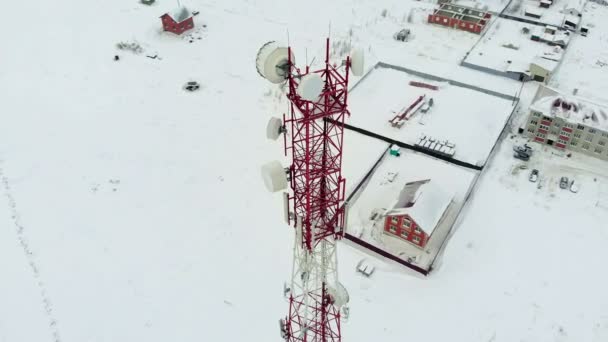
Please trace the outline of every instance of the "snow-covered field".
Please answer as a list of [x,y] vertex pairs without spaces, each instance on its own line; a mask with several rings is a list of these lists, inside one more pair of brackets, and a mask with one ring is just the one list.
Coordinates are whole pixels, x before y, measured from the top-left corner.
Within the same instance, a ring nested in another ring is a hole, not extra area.
[[[428,26],[421,23],[432,3],[400,0],[363,1],[359,0],[310,1],[304,6],[300,1],[192,0],[183,4],[201,12],[195,19],[198,29],[185,39],[161,33],[159,16],[176,4],[163,0],[148,8],[135,1],[65,2],[4,2],[6,28],[0,34],[3,45],[0,72],[2,103],[0,134],[0,272],[0,341],[17,342],[46,341],[265,341],[280,340],[277,321],[288,309],[282,298],[282,285],[290,274],[292,231],[281,222],[281,197],[267,194],[259,177],[259,165],[282,156],[282,145],[264,140],[267,118],[285,109],[276,98],[279,91],[256,75],[254,61],[257,50],[267,40],[290,40],[302,62],[307,48],[309,60],[321,50],[331,22],[331,38],[365,47],[371,58],[423,67],[449,79],[467,78],[476,83],[515,93],[520,84],[458,67],[456,62],[475,41],[464,33],[437,27],[427,28],[444,43],[423,51],[424,42],[400,44],[392,41],[392,34],[410,8],[420,8],[416,26],[421,38]],[[586,181],[577,196],[546,187],[539,191],[522,176],[512,178],[511,140],[506,140],[491,163],[448,245],[439,268],[427,279],[416,278],[382,262],[372,279],[363,279],[353,271],[361,252],[343,246],[340,251],[342,281],[351,294],[351,321],[343,327],[344,341],[506,341],[605,341],[608,337],[608,280],[601,270],[608,253],[607,209],[593,204],[606,197],[605,163],[594,175],[580,176]],[[114,48],[119,41],[137,42],[146,50],[139,55]],[[202,83],[199,92],[183,92],[182,85],[190,80]],[[587,38],[604,45],[599,28]]]
[[345,130],[344,137],[344,142],[345,146],[356,146],[356,149],[347,150],[343,157],[343,176],[347,181],[347,186],[346,193],[347,197],[354,192],[355,187],[361,182],[379,159],[384,152],[389,148],[389,144],[381,140],[369,137],[359,133],[349,130]]

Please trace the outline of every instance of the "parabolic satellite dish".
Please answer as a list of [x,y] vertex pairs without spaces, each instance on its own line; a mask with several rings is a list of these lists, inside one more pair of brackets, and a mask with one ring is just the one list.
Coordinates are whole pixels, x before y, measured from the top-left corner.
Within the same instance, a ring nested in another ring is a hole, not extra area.
[[[279,46],[277,42],[272,41],[263,45],[257,53],[256,62],[256,68],[258,73],[272,83],[281,83],[286,79],[289,71],[289,57],[288,59],[289,52],[288,48]],[[295,64],[295,57],[292,52],[291,59],[292,64]]]
[[364,71],[364,53],[363,49],[356,49],[351,52],[351,69],[353,73],[353,75],[358,76],[362,76]]
[[285,170],[282,166],[279,161],[272,161],[262,166],[261,172],[263,180],[268,191],[273,192],[277,192],[283,190],[287,188],[287,178]]
[[333,304],[338,308],[339,308],[345,305],[349,302],[349,295],[346,289],[342,284],[338,282],[336,288],[329,286],[328,291],[334,302]]
[[323,90],[324,86],[324,80],[319,74],[315,73],[311,73],[306,75],[301,78],[300,83],[296,91],[299,96],[303,99],[309,101],[316,102],[319,98]]
[[277,140],[281,133],[283,133],[283,123],[281,119],[276,117],[271,117],[267,125],[266,131],[266,135],[268,139],[273,140]]

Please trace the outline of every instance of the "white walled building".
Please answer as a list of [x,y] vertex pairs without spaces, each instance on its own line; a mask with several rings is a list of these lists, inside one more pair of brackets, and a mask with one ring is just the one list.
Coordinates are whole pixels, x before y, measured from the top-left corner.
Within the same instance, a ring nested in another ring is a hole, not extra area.
[[570,95],[565,95],[554,89],[540,85],[530,108],[530,113],[523,132],[535,142],[552,146],[559,150],[570,150],[579,152],[608,161],[608,109],[604,106]]

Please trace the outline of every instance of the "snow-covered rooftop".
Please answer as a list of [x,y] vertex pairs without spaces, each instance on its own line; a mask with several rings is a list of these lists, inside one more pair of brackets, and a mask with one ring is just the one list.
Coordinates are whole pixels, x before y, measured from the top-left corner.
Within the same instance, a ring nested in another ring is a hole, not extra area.
[[[564,16],[566,9],[573,6],[577,6],[576,4],[570,5],[567,0],[553,0],[551,5],[547,8],[539,7],[539,0],[521,0],[517,1],[510,1],[505,13],[515,17],[525,18],[526,20],[533,21],[543,24],[547,24],[554,25],[559,27],[563,26]],[[525,12],[539,16],[541,18],[536,18],[526,15]],[[576,10],[571,13],[578,12],[578,10]],[[580,11],[582,12],[582,6]]]
[[531,64],[535,64],[552,73],[556,68],[559,63],[559,62],[553,60],[538,56],[537,56],[532,60]]
[[603,130],[608,130],[608,109],[604,106],[580,98],[575,96],[565,95],[553,89],[546,87],[541,87],[538,92],[533,103],[530,107],[531,109],[542,113],[547,116],[554,117],[559,117],[569,122],[576,123],[580,123],[589,126],[599,128]]
[[[503,128],[513,108],[512,100],[491,95],[478,91],[446,83],[441,83],[389,68],[376,68],[349,94],[351,116],[349,120],[349,124],[395,140],[414,145],[422,135],[427,135],[439,140],[448,140],[457,146],[455,159],[477,165],[483,165]],[[400,128],[392,127],[389,121],[400,111],[411,104],[422,94],[427,99],[434,98],[433,106],[427,113],[417,112]],[[409,81],[417,81],[439,86],[439,90],[433,90],[411,86]],[[465,122],[467,123],[467,129],[453,129]],[[462,102],[463,97],[469,99],[466,103]],[[471,139],[471,134],[475,134],[477,139]],[[475,79],[469,79],[470,84]]]
[[187,19],[191,16],[191,12],[185,7],[181,7],[171,12],[167,13],[172,19],[178,23],[183,21]]
[[569,38],[559,31],[554,35],[545,32],[545,28],[506,19],[498,18],[495,24],[487,30],[485,35],[466,57],[465,62],[501,72],[509,71],[526,73],[529,69],[531,63],[541,63],[537,58],[549,59],[553,61],[542,61],[542,66],[552,71],[559,63],[563,56],[563,49],[558,46],[550,46],[545,43],[531,40],[531,35],[523,33],[525,27],[532,30],[533,35],[546,35],[545,39],[551,41]]
[[[418,181],[406,183],[393,208],[387,210],[386,215],[409,215],[430,237],[452,200],[453,196],[444,190],[431,180]],[[413,199],[412,204],[409,199]]]

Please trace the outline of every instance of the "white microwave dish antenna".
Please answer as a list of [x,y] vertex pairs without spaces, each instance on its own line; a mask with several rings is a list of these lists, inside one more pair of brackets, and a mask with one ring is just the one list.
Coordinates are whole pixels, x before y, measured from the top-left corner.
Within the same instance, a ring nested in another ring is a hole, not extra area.
[[353,73],[353,75],[358,76],[362,76],[364,71],[364,53],[363,49],[356,49],[351,52],[350,58],[351,56],[351,69]]
[[300,83],[296,91],[299,96],[303,99],[309,101],[316,102],[319,98],[323,90],[325,84],[323,78],[319,74],[315,73],[311,73],[306,75],[301,78]]
[[277,192],[286,189],[288,184],[287,179],[286,171],[285,170],[279,161],[272,161],[262,166],[261,170],[261,174],[265,185],[268,191],[273,192]]
[[[278,84],[284,81],[287,77],[290,69],[289,62],[289,49],[281,46],[274,40],[263,45],[259,50],[256,57],[256,68],[258,73],[263,77],[272,83]],[[292,52],[291,57],[291,63],[295,65],[295,57]]]
[[285,132],[285,128],[281,119],[276,117],[271,117],[267,125],[266,130],[266,135],[268,139],[273,140],[277,140],[281,134]]

